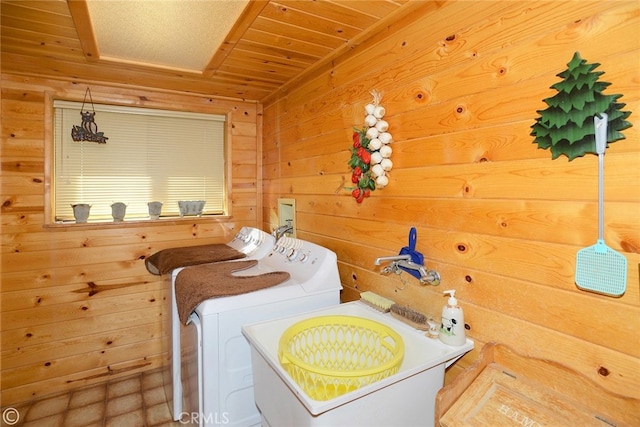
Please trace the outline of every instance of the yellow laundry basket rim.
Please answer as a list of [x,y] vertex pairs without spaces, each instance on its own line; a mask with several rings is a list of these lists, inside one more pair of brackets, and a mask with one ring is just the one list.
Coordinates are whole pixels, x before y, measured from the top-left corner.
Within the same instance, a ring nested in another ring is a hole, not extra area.
[[[379,322],[355,316],[339,315],[330,315],[311,318],[301,321],[289,327],[282,335],[279,342],[279,355],[280,363],[284,365],[290,363],[312,373],[330,377],[347,378],[371,376],[387,370],[398,368],[404,357],[404,342],[401,336],[390,327]],[[297,335],[309,329],[331,325],[351,326],[368,329],[377,333],[380,339],[380,344],[388,350],[393,355],[391,359],[372,368],[363,368],[347,371],[338,371],[334,369],[328,369],[307,363],[294,355],[289,350],[289,342]],[[389,343],[387,338],[391,338],[394,344]]]

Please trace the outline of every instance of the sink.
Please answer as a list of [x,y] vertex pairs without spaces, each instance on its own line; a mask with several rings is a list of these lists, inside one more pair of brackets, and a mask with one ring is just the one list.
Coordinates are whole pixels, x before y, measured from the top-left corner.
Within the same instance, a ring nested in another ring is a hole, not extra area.
[[[242,331],[252,347],[252,358],[256,403],[262,414],[264,425],[295,425],[300,426],[331,425],[347,419],[363,426],[383,425],[388,422],[407,425],[417,422],[423,425],[433,419],[436,392],[443,386],[445,368],[473,348],[474,342],[468,338],[463,346],[449,346],[436,339],[428,338],[423,331],[416,330],[387,314],[382,313],[363,303],[356,301],[284,318],[243,326]],[[354,316],[372,320],[389,326],[401,336],[404,342],[405,352],[403,360],[397,373],[388,377],[327,401],[320,401],[310,398],[287,373],[278,360],[278,349],[280,337],[291,325],[312,317],[335,315]]]

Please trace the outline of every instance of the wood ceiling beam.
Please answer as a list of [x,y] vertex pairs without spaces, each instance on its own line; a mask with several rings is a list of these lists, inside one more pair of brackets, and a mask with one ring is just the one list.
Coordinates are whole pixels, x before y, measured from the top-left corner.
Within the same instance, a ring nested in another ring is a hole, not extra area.
[[100,57],[96,39],[94,33],[86,0],[68,0],[67,3],[78,35],[85,59],[89,62],[95,62],[99,61]]
[[269,4],[270,0],[250,0],[248,4],[236,23],[233,27],[230,32],[207,65],[203,71],[203,77],[208,78],[212,77],[228,55],[232,52],[236,45],[242,38],[246,31],[250,28],[257,17],[261,14],[265,7]]

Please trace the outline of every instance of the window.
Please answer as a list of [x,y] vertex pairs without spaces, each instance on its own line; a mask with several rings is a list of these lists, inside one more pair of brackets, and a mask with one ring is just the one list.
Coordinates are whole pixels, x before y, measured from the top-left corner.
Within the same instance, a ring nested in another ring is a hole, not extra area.
[[98,130],[108,138],[105,144],[87,141],[73,141],[70,130],[81,123],[81,103],[54,101],[54,171],[52,204],[55,221],[74,221],[72,204],[86,203],[91,205],[89,221],[112,220],[111,205],[117,201],[127,204],[125,220],[149,218],[147,202],[158,201],[163,203],[162,216],[179,216],[178,200],[205,200],[204,214],[226,214],[225,172],[225,116],[106,105],[92,105]]

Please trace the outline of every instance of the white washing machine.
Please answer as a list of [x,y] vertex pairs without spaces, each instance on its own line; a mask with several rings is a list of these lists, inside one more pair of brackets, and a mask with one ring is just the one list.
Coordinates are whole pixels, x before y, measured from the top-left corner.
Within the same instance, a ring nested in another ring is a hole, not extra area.
[[174,419],[203,426],[259,426],[261,422],[260,414],[255,404],[251,360],[251,347],[241,331],[242,325],[315,310],[320,308],[339,305],[341,287],[336,254],[328,249],[306,241],[282,236],[267,255],[257,259],[257,265],[233,274],[240,276],[249,276],[276,271],[287,271],[291,277],[278,285],[269,288],[234,296],[209,299],[199,304],[191,315],[189,325],[183,325],[175,318],[180,331],[182,345],[180,350],[174,349],[174,354],[182,354],[182,407],[179,412],[174,410]]
[[[172,314],[165,322],[165,327],[169,334],[171,342],[169,349],[170,368],[166,373],[164,380],[165,393],[172,413],[176,418],[183,412],[183,397],[193,395],[190,393],[183,393],[183,384],[193,388],[197,391],[197,380],[193,372],[183,371],[190,366],[188,361],[197,356],[195,336],[184,334],[184,339],[191,342],[181,345],[181,330],[179,321],[175,321],[178,317],[174,291],[175,278],[182,268],[177,268],[169,276],[167,285],[170,289],[169,298],[166,299],[166,311]],[[227,245],[245,254],[247,256],[237,261],[258,259],[268,255],[273,250],[276,240],[274,236],[256,228],[248,227],[243,227]],[[182,347],[185,353],[180,355]]]
[[[424,427],[433,426],[435,422],[435,400],[437,392],[443,386],[445,369],[474,347],[474,342],[468,339],[463,346],[449,346],[436,339],[426,337],[424,332],[411,328],[388,314],[384,314],[358,301],[259,323],[244,325],[241,330],[251,345],[255,395],[256,403],[261,413],[263,427],[309,427],[313,426],[334,427],[375,427],[401,426],[406,427]],[[281,365],[278,358],[279,337],[291,326],[300,321],[315,317],[343,315],[369,319],[389,326],[402,336],[405,350],[404,358],[396,374],[325,401],[314,400],[296,383]]]

